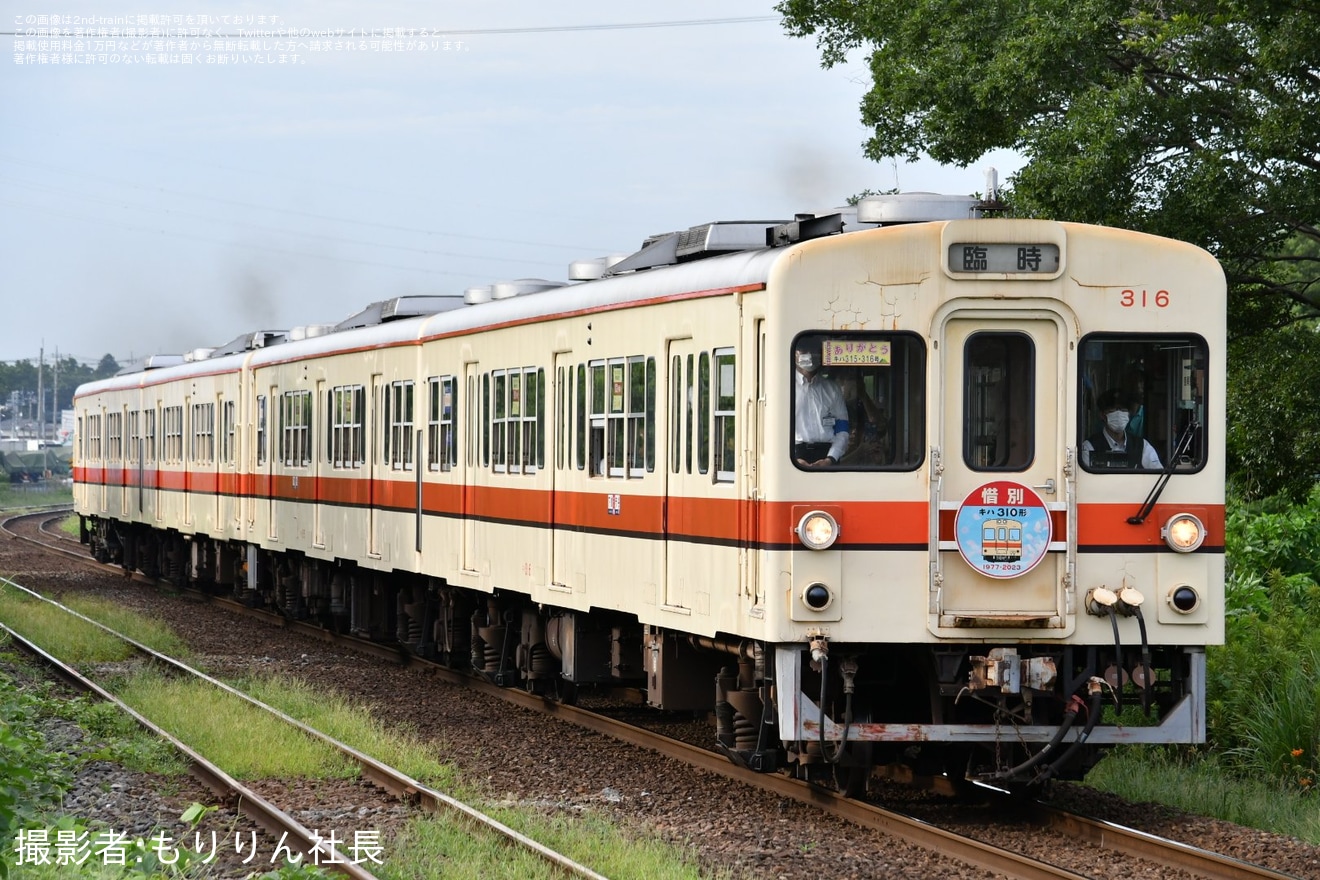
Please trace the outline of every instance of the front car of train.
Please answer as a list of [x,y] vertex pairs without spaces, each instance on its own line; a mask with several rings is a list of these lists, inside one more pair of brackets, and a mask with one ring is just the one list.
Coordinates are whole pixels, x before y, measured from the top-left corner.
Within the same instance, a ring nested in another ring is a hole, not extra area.
[[[778,262],[766,287],[765,459],[757,475],[768,637],[775,645],[761,694],[752,694],[753,676],[729,684],[724,699],[742,716],[772,704],[781,750],[805,774],[903,764],[925,773],[1015,787],[1081,776],[1108,743],[1200,743],[1205,737],[1205,646],[1223,640],[1225,281],[1212,256],[1187,244],[1124,231],[1040,220],[956,219],[945,222],[907,222],[804,242]],[[972,200],[864,201],[859,219],[907,221],[932,208],[964,219],[976,213]],[[726,726],[721,739],[735,758],[756,765],[772,761],[757,725]]]

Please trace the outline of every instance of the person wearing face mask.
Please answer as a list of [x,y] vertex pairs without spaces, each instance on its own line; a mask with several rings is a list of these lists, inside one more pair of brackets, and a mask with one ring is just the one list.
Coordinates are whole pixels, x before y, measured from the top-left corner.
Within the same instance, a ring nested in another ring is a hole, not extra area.
[[837,464],[847,449],[849,434],[848,410],[839,386],[833,379],[818,374],[821,360],[819,345],[800,341],[795,350],[795,439],[793,455],[798,466],[808,468],[826,468]]
[[1118,389],[1112,389],[1101,394],[1097,403],[1105,423],[1102,430],[1081,444],[1081,456],[1083,465],[1089,467],[1092,463],[1092,454],[1096,453],[1097,465],[1102,459],[1108,463],[1117,462],[1120,467],[1162,470],[1162,464],[1152,445],[1143,439],[1130,436],[1127,431],[1130,420],[1130,411],[1126,399]]

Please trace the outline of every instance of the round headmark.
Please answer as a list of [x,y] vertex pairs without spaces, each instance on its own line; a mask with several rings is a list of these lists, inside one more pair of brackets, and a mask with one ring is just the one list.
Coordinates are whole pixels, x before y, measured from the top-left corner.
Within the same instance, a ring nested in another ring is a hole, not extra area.
[[1029,487],[1013,481],[993,481],[974,489],[964,500],[957,513],[955,526],[958,550],[967,563],[981,573],[994,578],[1013,578],[1024,574],[1036,566],[1045,556],[1052,537],[1051,514],[1040,496]]

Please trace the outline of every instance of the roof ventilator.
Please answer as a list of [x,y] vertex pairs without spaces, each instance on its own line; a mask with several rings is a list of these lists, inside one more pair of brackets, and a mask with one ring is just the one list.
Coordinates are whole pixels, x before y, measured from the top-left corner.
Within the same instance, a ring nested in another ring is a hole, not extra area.
[[974,197],[944,195],[922,192],[869,196],[861,199],[857,207],[857,220],[862,223],[875,223],[884,225],[974,218],[980,216],[981,201]]
[[414,295],[397,297],[372,303],[364,309],[337,324],[333,328],[335,332],[377,325],[401,319],[425,316],[457,308],[464,303],[458,295]]
[[210,356],[214,358],[255,350],[284,342],[288,336],[288,332],[283,330],[267,330],[265,331],[256,331],[244,334],[218,348]]
[[844,225],[842,213],[836,213],[827,215],[797,214],[794,221],[778,225],[767,229],[765,243],[769,247],[778,247],[825,236],[841,233]]
[[511,298],[554,289],[566,286],[566,282],[551,281],[542,279],[523,278],[510,281],[500,281],[491,285],[491,298],[495,300]]
[[702,224],[685,230],[652,236],[645,241],[641,250],[610,267],[602,277],[607,277],[627,272],[664,266],[728,253],[764,249],[769,229],[784,221],[725,221]]
[[607,256],[573,261],[568,268],[568,280],[573,281],[583,281],[596,280],[602,277],[614,266],[625,259],[627,255],[621,254],[614,254]]

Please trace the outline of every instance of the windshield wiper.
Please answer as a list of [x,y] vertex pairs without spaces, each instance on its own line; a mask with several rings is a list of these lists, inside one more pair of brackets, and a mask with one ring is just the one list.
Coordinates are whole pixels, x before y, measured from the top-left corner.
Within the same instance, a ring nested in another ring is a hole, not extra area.
[[1127,519],[1128,524],[1142,525],[1151,512],[1180,460],[1190,445],[1196,430],[1200,427],[1198,422],[1193,419],[1187,425],[1178,440],[1174,452],[1154,486],[1143,503],[1137,514]]

